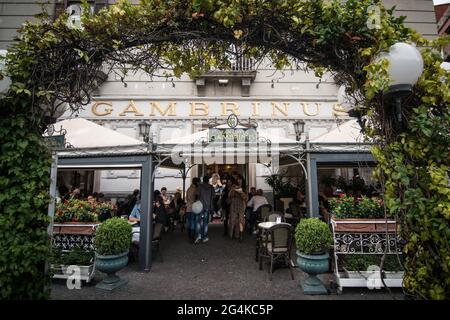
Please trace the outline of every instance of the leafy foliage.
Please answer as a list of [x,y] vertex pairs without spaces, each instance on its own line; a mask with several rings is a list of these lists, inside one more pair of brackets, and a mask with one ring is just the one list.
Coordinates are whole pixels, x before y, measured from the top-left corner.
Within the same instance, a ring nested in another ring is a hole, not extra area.
[[132,228],[128,221],[118,217],[114,217],[103,222],[97,229],[94,243],[96,252],[100,255],[115,255],[120,254],[128,250],[131,242],[132,234],[131,235]]
[[19,95],[0,100],[0,139],[1,143],[0,164],[0,299],[43,299],[49,296],[48,288],[50,277],[44,274],[45,263],[50,251],[50,244],[47,233],[47,226],[49,221],[47,217],[50,168],[50,155],[38,130],[34,129],[36,125],[29,116],[31,105],[29,98]]
[[[346,269],[350,271],[366,271],[371,266],[381,266],[382,255],[366,254],[351,254],[343,256],[343,263]],[[386,255],[385,260],[383,264],[383,270],[395,272],[396,271],[403,271],[401,264],[397,255]]]
[[331,232],[328,225],[324,222],[317,218],[309,218],[303,219],[297,225],[295,231],[295,237],[297,249],[301,252],[307,254],[317,254],[326,252],[330,249],[333,242]]
[[74,249],[68,252],[63,252],[60,250],[54,249],[50,258],[49,261],[51,264],[62,265],[78,265],[82,266],[89,265],[93,263],[94,255],[94,251],[89,250],[85,250],[84,248],[79,247],[75,247]]
[[[422,298],[443,299],[450,297],[450,247],[450,195],[448,179],[450,134],[450,72],[441,69],[440,49],[450,43],[449,36],[430,42],[403,24],[404,17],[397,17],[378,0],[311,0],[307,1],[289,0],[262,1],[254,0],[142,0],[138,6],[123,0],[94,14],[85,9],[82,18],[83,28],[69,28],[66,14],[53,21],[44,15],[39,22],[27,22],[20,31],[19,40],[7,51],[5,75],[9,76],[12,82],[9,92],[0,100],[0,140],[2,144],[0,158],[0,203],[1,221],[0,291],[3,298],[27,298],[44,297],[43,290],[47,277],[43,275],[41,266],[48,252],[45,234],[49,163],[49,154],[42,144],[40,134],[54,118],[57,110],[66,104],[75,112],[89,102],[89,95],[98,84],[102,70],[113,71],[123,78],[127,73],[141,70],[154,76],[162,75],[159,70],[167,70],[162,76],[179,76],[186,72],[193,78],[214,68],[227,69],[231,65],[226,57],[231,43],[242,47],[242,54],[258,60],[269,59],[275,68],[312,69],[318,77],[328,71],[351,92],[360,92],[363,97],[357,103],[365,107],[360,111],[369,118],[366,133],[379,145],[372,150],[378,164],[377,176],[385,183],[385,204],[401,225],[401,236],[408,241],[405,250],[405,289],[411,295]],[[403,100],[403,127],[396,126],[391,107],[382,97],[389,84],[387,61],[374,58],[398,41],[413,42],[422,47],[425,70],[412,94]],[[380,12],[379,28],[372,28],[368,22],[373,16],[369,10],[375,4]],[[34,281],[24,281],[31,275]]]
[[338,218],[383,218],[385,215],[384,211],[384,207],[379,199],[371,198],[364,196],[360,199],[345,195],[340,196],[342,197],[337,198],[333,198],[329,199],[330,207],[332,211],[336,216]]

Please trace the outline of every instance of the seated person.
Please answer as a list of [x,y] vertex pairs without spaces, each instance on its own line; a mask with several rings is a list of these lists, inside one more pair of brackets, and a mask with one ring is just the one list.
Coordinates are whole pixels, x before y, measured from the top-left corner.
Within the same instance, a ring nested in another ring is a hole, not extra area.
[[258,210],[261,206],[269,204],[266,198],[263,194],[263,193],[262,189],[258,189],[253,197],[248,201],[247,206],[248,207],[252,208],[252,212],[250,213],[249,222],[249,232],[253,232],[258,216]]
[[140,201],[137,201],[133,208],[131,213],[129,217],[129,221],[138,223],[140,222],[141,212],[141,205]]

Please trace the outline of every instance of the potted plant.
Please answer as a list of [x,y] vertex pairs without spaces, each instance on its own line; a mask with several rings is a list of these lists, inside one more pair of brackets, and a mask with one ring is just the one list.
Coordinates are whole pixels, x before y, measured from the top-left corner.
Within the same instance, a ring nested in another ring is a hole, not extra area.
[[131,243],[132,235],[132,228],[128,221],[117,217],[115,217],[107,220],[98,227],[96,234],[94,243],[95,247],[95,255],[96,267],[98,270],[107,274],[106,278],[95,287],[106,290],[112,290],[125,284],[127,281],[118,277],[115,273],[125,267],[128,262],[128,251]]
[[317,276],[319,274],[327,272],[329,269],[329,251],[333,242],[332,239],[332,235],[328,225],[324,222],[317,218],[309,218],[307,219],[303,219],[297,224],[295,232],[295,238],[297,249],[297,262],[300,269],[309,275],[305,280],[301,282],[301,286],[305,294],[326,294],[328,293],[323,284]]
[[[342,262],[346,277],[350,278],[363,279],[369,278],[374,271],[381,270],[381,263],[382,255],[364,254],[352,254],[344,257]],[[382,274],[385,279],[403,279],[403,269],[401,265],[402,256],[392,255],[386,255],[383,265],[383,270]]]
[[69,199],[61,202],[57,204],[54,220],[54,234],[68,234],[87,235],[91,235],[95,233],[95,227],[98,223],[98,212],[94,205],[87,201],[75,199]]
[[93,275],[94,267],[94,252],[90,250],[86,250],[80,247],[76,247],[70,251],[64,252],[55,247],[53,251],[50,259],[51,267],[52,272],[54,273],[53,278],[66,278],[72,274],[67,273],[68,266],[76,266],[79,268],[80,276],[81,280],[89,281]]
[[344,194],[337,198],[333,198],[329,200],[330,207],[333,214],[331,221],[336,232],[385,232],[387,227],[388,231],[396,231],[396,224],[395,220],[388,219],[387,224],[386,223],[384,207],[381,199],[371,198],[364,196],[358,199]]

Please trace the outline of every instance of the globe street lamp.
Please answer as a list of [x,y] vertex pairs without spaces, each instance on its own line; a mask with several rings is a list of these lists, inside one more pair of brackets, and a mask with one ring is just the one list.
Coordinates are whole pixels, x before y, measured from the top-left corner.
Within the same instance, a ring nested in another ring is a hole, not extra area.
[[421,54],[415,46],[405,43],[400,42],[391,46],[389,52],[381,55],[380,57],[389,60],[389,67],[388,71],[390,78],[389,90],[384,95],[385,100],[394,100],[395,112],[395,119],[400,129],[402,126],[402,113],[401,106],[403,98],[411,94],[414,86],[421,76],[424,70],[424,62]]

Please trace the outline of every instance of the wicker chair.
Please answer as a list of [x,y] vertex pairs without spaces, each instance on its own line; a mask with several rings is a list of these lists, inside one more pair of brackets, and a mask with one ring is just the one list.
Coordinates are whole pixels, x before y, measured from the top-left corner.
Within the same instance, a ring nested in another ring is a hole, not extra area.
[[264,205],[260,207],[259,206],[258,210],[260,214],[260,221],[266,221],[268,216],[270,215],[271,210],[271,206],[269,205]]
[[289,266],[292,279],[294,281],[294,276],[292,268],[293,264],[291,257],[291,253],[293,238],[293,229],[291,225],[284,223],[280,223],[282,224],[277,224],[271,227],[268,231],[270,235],[270,242],[267,237],[266,240],[263,244],[262,249],[259,255],[259,269],[262,270],[263,258],[270,259],[269,277],[271,281],[272,279],[273,267],[275,262],[281,259]]

